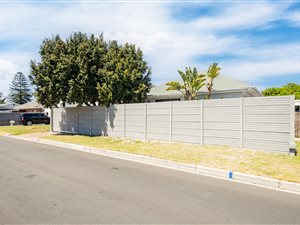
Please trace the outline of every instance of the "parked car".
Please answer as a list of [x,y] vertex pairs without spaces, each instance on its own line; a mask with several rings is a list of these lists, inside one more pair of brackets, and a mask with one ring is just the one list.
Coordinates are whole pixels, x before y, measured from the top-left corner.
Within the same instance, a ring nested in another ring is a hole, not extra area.
[[20,124],[31,126],[33,124],[50,124],[50,118],[46,115],[43,113],[22,113],[20,116]]

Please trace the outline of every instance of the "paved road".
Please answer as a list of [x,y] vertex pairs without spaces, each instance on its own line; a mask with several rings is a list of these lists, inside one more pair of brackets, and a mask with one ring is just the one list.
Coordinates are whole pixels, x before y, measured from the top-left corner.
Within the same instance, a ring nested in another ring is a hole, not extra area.
[[0,137],[0,223],[24,223],[28,224],[39,223],[72,223],[157,223],[231,223],[242,224],[259,223],[300,224],[300,196],[296,195],[218,179],[121,160],[39,144],[32,143]]

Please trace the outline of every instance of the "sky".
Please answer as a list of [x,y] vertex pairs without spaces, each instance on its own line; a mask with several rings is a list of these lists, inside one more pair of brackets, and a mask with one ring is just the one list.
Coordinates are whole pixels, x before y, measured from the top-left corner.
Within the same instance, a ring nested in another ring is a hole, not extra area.
[[300,1],[168,1],[49,1],[0,1],[0,93],[8,94],[9,86],[14,74],[19,71],[29,75],[29,66],[30,60],[39,61],[39,48],[44,38],[48,38],[59,33],[64,39],[74,32],[80,31],[89,34],[99,34],[103,33],[106,40],[117,40],[121,43],[133,43],[140,47],[144,53],[144,58],[152,69],[152,82],[157,85],[172,80],[178,79],[178,69],[184,70],[186,66],[196,67],[201,71],[206,71],[209,65],[215,62],[219,63],[222,74],[247,82],[261,90],[273,86],[280,86],[289,82],[300,83]]

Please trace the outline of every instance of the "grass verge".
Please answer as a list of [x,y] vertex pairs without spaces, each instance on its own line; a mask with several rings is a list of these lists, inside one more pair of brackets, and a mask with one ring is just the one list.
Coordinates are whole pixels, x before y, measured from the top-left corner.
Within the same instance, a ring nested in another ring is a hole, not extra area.
[[[179,162],[201,165],[210,167],[247,173],[270,177],[278,179],[300,183],[300,156],[294,157],[281,154],[276,154],[230,148],[225,146],[205,146],[176,143],[169,143],[147,142],[127,140],[105,137],[92,137],[77,135],[52,135],[41,138],[51,140],[83,145],[93,147],[144,155]],[[299,153],[300,148],[300,143],[297,143]]]
[[16,135],[20,135],[34,133],[40,133],[49,132],[50,130],[50,125],[37,125],[27,126],[18,125],[14,126],[0,126],[0,134],[9,133],[7,134]]

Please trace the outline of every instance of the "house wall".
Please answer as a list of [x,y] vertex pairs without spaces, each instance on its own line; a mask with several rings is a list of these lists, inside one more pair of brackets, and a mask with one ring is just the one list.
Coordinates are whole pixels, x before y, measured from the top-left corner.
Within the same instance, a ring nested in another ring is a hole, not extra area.
[[51,114],[51,108],[46,108],[45,107],[44,112],[48,117],[49,117],[53,116]]
[[254,149],[282,153],[289,153],[290,142],[294,142],[294,96],[277,97],[238,98],[226,99],[204,100],[173,102],[145,103],[116,105],[106,108],[101,106],[60,108],[53,108],[52,129],[55,132],[69,132],[87,135],[100,135],[147,140],[155,140],[181,142],[210,145],[224,145],[248,149]]
[[44,111],[44,109],[42,108],[30,108],[26,109],[21,109],[17,110],[20,112],[24,112],[25,114],[25,112],[30,113],[28,112],[35,113],[43,113]]
[[[237,90],[235,91],[213,92],[211,96],[211,99],[223,99],[232,98],[251,97],[258,97],[259,95],[260,94],[254,95],[248,90]],[[183,95],[163,95],[159,96],[149,96],[148,98],[148,102],[152,102],[171,101],[176,101],[181,100],[179,101],[184,101],[184,99]],[[205,99],[207,93],[201,93],[197,95],[198,100]]]
[[[245,91],[238,91],[236,92],[231,92],[225,93],[227,92],[219,93],[212,93],[211,98],[214,99],[219,99],[236,98],[245,97],[249,97],[249,95],[247,95]],[[198,99],[205,99],[206,95],[206,92],[205,94],[199,95],[198,94]]]

